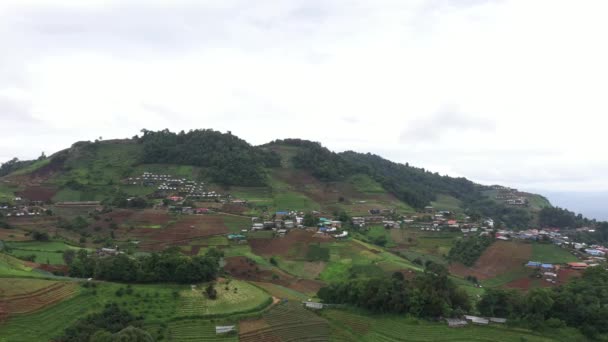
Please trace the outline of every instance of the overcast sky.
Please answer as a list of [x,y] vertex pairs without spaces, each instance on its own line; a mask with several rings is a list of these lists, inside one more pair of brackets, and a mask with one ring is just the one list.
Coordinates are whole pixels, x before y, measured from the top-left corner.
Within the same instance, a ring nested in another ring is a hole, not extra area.
[[1,0],[0,5],[0,160],[37,157],[42,150],[49,154],[80,140],[132,137],[143,128],[181,130],[208,128],[231,132],[256,145],[278,138],[297,137],[319,141],[331,149],[371,152],[399,162],[406,162],[445,174],[466,177],[485,184],[498,183],[531,190],[578,191],[608,191],[608,154],[605,147],[608,111],[607,1],[523,0],[519,1],[439,0],[416,1],[390,0],[347,1],[343,0],[245,0],[183,1]]

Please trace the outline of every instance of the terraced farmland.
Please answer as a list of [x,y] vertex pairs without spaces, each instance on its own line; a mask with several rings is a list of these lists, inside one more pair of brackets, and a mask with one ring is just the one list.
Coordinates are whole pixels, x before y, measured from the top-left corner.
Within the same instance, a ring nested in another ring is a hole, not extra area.
[[405,341],[417,341],[421,342],[432,341],[455,341],[459,342],[472,341],[502,341],[506,342],[533,341],[546,342],[555,340],[541,336],[529,331],[508,329],[499,325],[487,326],[469,326],[457,329],[450,328],[444,323],[434,323],[394,316],[365,316],[346,311],[336,310],[327,310],[321,313],[332,325],[332,331],[337,332],[335,340],[341,340],[340,329],[345,330],[342,335],[346,336],[350,333],[358,337],[357,340],[373,342],[380,341],[392,342]]
[[4,340],[9,342],[18,341],[47,341],[61,334],[65,328],[91,311],[91,309],[96,303],[93,296],[81,294],[60,303],[56,305],[48,306],[45,310],[41,310],[31,314],[23,315],[17,315],[10,317],[4,324],[0,325],[0,335]]
[[178,309],[178,316],[200,316],[244,312],[254,310],[258,308],[262,309],[265,305],[269,305],[271,300],[267,293],[253,285],[246,282],[233,280],[229,284],[221,283],[216,285],[217,295],[217,299],[213,300],[208,299],[204,293],[204,286],[194,289],[188,289],[180,292],[180,303]]
[[232,341],[238,341],[238,336],[235,334],[216,335],[215,330],[215,325],[232,325],[230,324],[219,324],[208,321],[200,320],[181,320],[179,321],[172,322],[168,325],[169,331],[169,340],[176,342],[201,341],[208,341],[212,342],[217,341],[227,342]]
[[41,288],[29,293],[24,293],[0,298],[0,309],[9,314],[9,315],[18,314],[25,314],[34,312],[46,307],[54,304],[71,297],[78,292],[78,287],[77,283],[71,282],[52,282],[49,286]]
[[255,342],[278,341],[286,342],[295,341],[328,341],[330,336],[330,328],[328,322],[314,313],[306,309],[299,303],[290,303],[280,304],[263,314],[263,319],[268,325],[268,327],[245,333],[240,334],[240,341],[245,342]]

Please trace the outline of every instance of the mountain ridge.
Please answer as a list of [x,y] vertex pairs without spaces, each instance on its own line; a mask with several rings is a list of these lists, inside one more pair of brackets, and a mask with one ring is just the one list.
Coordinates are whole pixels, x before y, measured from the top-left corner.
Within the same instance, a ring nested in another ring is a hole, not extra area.
[[[49,200],[102,200],[114,197],[123,178],[136,176],[147,169],[166,169],[167,173],[185,176],[212,184],[215,188],[227,191],[236,188],[236,194],[247,199],[247,191],[239,193],[239,188],[269,188],[279,192],[283,189],[323,204],[327,200],[317,191],[306,191],[306,186],[290,176],[296,173],[328,191],[350,193],[355,196],[338,196],[336,200],[365,202],[374,199],[351,189],[361,187],[360,180],[383,191],[385,198],[377,205],[389,205],[420,210],[432,204],[441,204],[440,199],[445,199],[461,211],[469,215],[494,217],[508,225],[526,226],[534,222],[535,213],[551,203],[540,195],[519,193],[522,204],[509,205],[497,196],[488,195],[492,187],[475,183],[465,178],[445,176],[425,169],[391,161],[374,154],[351,151],[335,153],[318,142],[299,139],[283,139],[256,146],[252,145],[229,132],[223,133],[209,129],[175,133],[165,130],[153,132],[144,129],[142,135],[127,139],[81,141],[50,156],[31,161],[7,162],[0,167],[6,193],[7,184],[13,183],[33,185],[57,189],[58,196],[54,196]],[[326,206],[335,209],[344,206],[338,203]]]

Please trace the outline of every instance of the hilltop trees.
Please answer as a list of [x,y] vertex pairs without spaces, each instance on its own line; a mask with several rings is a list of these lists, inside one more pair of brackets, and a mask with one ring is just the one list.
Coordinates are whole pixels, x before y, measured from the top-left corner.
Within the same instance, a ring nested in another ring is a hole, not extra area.
[[229,133],[225,134],[212,130],[207,129],[203,130],[192,130],[187,133],[183,131],[177,134],[166,130],[155,132],[142,129],[143,135],[138,141],[143,145],[143,163],[156,163],[190,165],[206,168],[205,176],[222,185],[232,185],[255,186],[264,185],[266,181],[264,167],[274,167],[280,165],[280,158],[275,152],[269,152],[253,147],[245,141]]

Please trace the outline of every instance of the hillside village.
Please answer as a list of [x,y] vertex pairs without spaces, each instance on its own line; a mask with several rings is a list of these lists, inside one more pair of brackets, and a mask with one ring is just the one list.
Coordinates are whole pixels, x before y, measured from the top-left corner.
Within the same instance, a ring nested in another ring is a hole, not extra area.
[[[0,263],[9,277],[41,277],[56,300],[46,300],[45,295],[25,286],[23,295],[39,305],[26,304],[18,297],[5,299],[13,306],[0,311],[14,335],[17,321],[62,308],[54,302],[66,303],[93,298],[94,305],[121,297],[135,313],[154,312],[156,322],[171,322],[157,327],[158,338],[170,340],[192,328],[196,336],[231,337],[246,341],[262,341],[269,331],[281,341],[298,336],[312,336],[308,324],[318,326],[319,340],[330,340],[331,328],[355,339],[350,331],[335,327],[347,319],[370,319],[370,315],[360,316],[331,289],[367,281],[395,282],[411,293],[430,272],[445,272],[444,281],[465,294],[470,302],[459,309],[425,317],[419,324],[429,331],[451,334],[490,333],[483,329],[504,329],[517,338],[535,336],[532,330],[509,331],[513,315],[485,310],[480,305],[492,291],[513,289],[527,297],[535,288],[556,289],[582,278],[587,269],[605,269],[607,247],[589,240],[598,228],[597,222],[579,222],[573,227],[541,225],[537,217],[545,204],[541,197],[500,186],[483,187],[476,194],[492,204],[470,202],[476,210],[465,209],[463,200],[445,193],[418,207],[411,206],[383,188],[373,177],[359,174],[341,181],[321,181],[310,172],[283,166],[268,170],[270,184],[263,186],[223,186],[201,176],[197,169],[138,165],[136,170],[116,172],[114,178],[87,185],[83,179],[76,186],[74,179],[89,172],[85,180],[104,178],[93,170],[51,174],[45,183],[36,178],[26,181],[19,175],[2,178],[3,194],[0,203]],[[185,266],[173,266],[171,285],[159,288],[144,277],[162,277],[153,270],[112,273],[124,263],[135,270],[158,258],[182,262]],[[209,283],[202,273],[199,278],[184,277],[174,270],[193,267],[193,263],[217,259],[217,279]],[[127,289],[145,296],[154,288],[167,310],[158,310],[126,293]],[[535,218],[525,225],[506,217],[504,213]],[[245,320],[223,316],[211,322],[226,310]],[[385,333],[371,329],[369,335],[372,340]],[[412,326],[402,322],[395,324],[409,332]],[[80,283],[75,288],[63,279]],[[289,333],[284,333],[285,326],[294,326]]]

